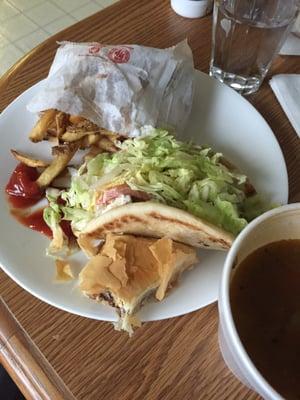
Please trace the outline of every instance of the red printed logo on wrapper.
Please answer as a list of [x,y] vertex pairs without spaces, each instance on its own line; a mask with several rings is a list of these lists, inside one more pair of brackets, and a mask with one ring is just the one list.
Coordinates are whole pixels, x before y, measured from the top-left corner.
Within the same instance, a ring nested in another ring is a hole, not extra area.
[[130,57],[130,49],[132,48],[126,47],[120,47],[118,48],[113,48],[109,51],[108,56],[108,57],[112,62],[117,63],[126,63],[129,61]]
[[99,50],[100,52],[102,46],[99,44],[95,44],[91,46],[90,46],[88,51],[89,51],[90,54],[95,54],[99,53]]

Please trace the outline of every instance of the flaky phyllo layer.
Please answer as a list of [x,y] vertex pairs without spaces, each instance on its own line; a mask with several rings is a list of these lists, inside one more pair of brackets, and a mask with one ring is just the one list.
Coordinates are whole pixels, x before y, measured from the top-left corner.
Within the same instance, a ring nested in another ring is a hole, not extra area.
[[159,301],[163,300],[169,287],[178,277],[182,271],[191,266],[197,261],[196,251],[191,247],[175,242],[167,238],[157,239],[136,237],[129,235],[118,235],[108,234],[105,243],[98,254],[92,257],[79,275],[79,287],[88,297],[107,303],[116,308],[120,316],[119,327],[132,333],[130,320],[135,324],[134,314],[149,297],[154,297]]

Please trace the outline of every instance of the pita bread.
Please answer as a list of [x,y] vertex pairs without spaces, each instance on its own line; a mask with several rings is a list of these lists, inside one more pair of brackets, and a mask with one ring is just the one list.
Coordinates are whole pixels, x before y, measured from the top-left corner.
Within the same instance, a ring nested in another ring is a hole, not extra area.
[[109,210],[89,223],[79,236],[78,242],[83,251],[90,256],[97,253],[98,249],[93,249],[94,243],[99,239],[104,239],[108,233],[116,233],[131,234],[140,236],[157,238],[166,237],[178,242],[193,246],[221,250],[226,250],[230,248],[234,239],[233,235],[185,211],[155,202],[150,201],[132,203]]

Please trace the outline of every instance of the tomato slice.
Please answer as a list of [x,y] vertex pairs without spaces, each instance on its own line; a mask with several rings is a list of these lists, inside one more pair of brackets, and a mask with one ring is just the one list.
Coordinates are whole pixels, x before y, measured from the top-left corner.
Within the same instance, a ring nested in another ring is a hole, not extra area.
[[123,185],[118,185],[108,189],[104,191],[103,195],[97,200],[97,204],[107,204],[122,195],[128,195],[132,197],[133,199],[141,201],[146,201],[151,199],[151,197],[148,193],[138,190],[134,190],[130,188],[127,184],[121,184]]

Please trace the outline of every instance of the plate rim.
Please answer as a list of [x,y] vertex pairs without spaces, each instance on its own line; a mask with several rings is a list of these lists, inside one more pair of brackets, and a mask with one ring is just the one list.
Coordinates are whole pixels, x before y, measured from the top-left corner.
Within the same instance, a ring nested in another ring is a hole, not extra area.
[[[284,168],[281,172],[284,176],[283,177],[285,185],[284,191],[285,197],[283,204],[287,204],[289,195],[289,185],[288,172],[283,152],[277,139],[271,128],[265,119],[255,107],[245,98],[226,85],[209,76],[209,75],[199,70],[195,69],[195,75],[200,75],[200,79],[204,79],[212,81],[219,88],[216,90],[230,91],[231,96],[239,96],[239,101],[242,101],[252,112],[254,111],[256,115],[263,123],[268,133],[272,137],[274,144],[277,148],[277,151],[281,158],[281,162]],[[107,321],[116,321],[117,317],[113,316],[113,317],[98,315],[100,316],[95,315],[92,311],[82,311],[79,309],[72,308],[72,305],[68,306],[64,306],[41,294],[35,289],[30,288],[17,277],[6,267],[6,263],[2,261],[7,257],[2,257],[2,253],[0,251],[0,267],[14,282],[33,296],[49,305],[72,314],[96,320]],[[205,300],[200,306],[189,309],[183,313],[170,312],[168,315],[164,315],[154,318],[149,317],[141,318],[144,321],[151,321],[162,320],[176,317],[200,310],[205,307],[218,301],[218,293],[217,296],[214,300]],[[7,105],[0,115],[0,119],[5,118],[7,113],[9,113],[11,108],[28,92],[41,85],[46,81],[46,79],[42,79],[26,89],[26,90],[17,96],[12,102]]]

